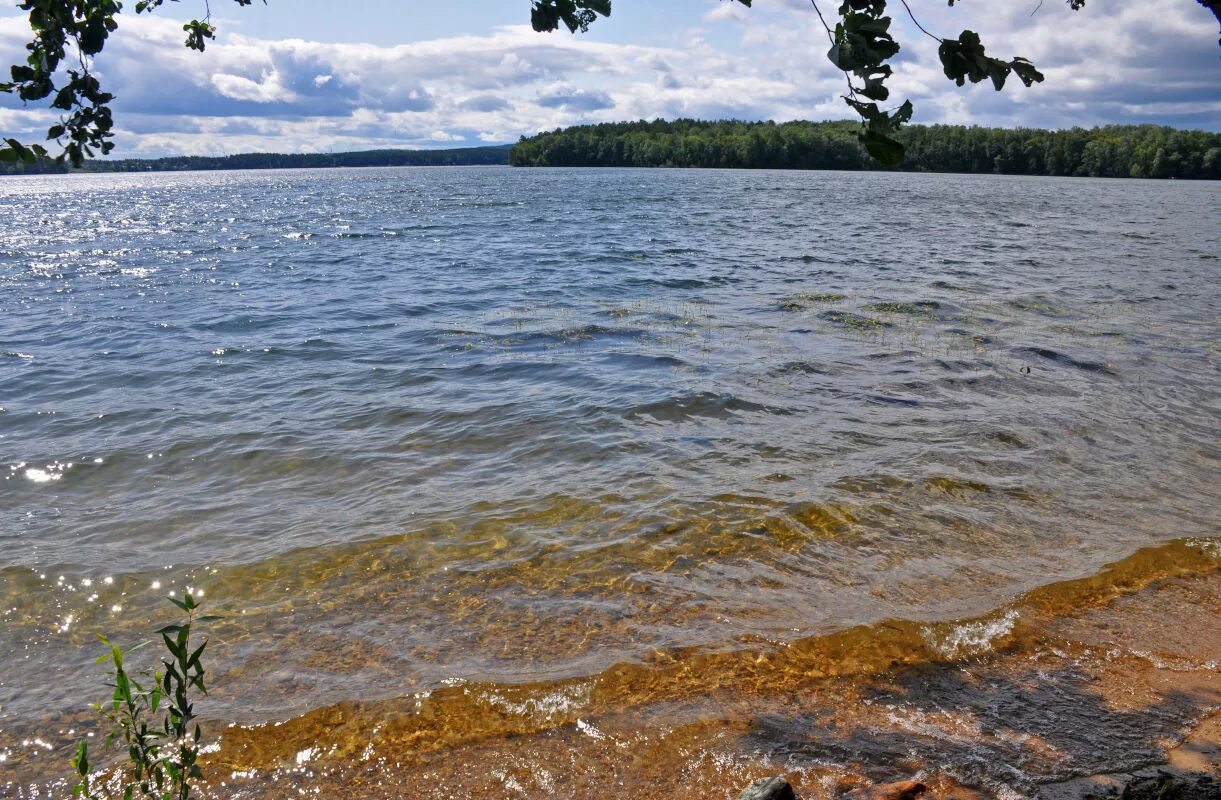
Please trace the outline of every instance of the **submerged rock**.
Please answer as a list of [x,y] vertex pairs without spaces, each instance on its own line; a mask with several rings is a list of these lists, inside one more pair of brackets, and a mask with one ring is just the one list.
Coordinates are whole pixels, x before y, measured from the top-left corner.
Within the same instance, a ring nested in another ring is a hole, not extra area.
[[928,786],[918,781],[910,780],[905,781],[869,786],[854,790],[846,796],[852,800],[914,800],[928,791]]
[[761,780],[751,785],[739,796],[739,800],[796,800],[796,796],[792,787],[784,777],[777,776],[772,778]]

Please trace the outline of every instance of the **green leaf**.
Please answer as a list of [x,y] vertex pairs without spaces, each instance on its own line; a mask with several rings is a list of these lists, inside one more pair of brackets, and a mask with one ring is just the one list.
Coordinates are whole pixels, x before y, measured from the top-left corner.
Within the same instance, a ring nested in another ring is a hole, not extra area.
[[115,691],[115,697],[129,704],[132,699],[131,689],[127,674],[120,669],[116,673],[115,678],[116,682]]
[[861,140],[870,156],[884,166],[895,167],[900,164],[905,153],[905,148],[900,142],[882,133],[867,128],[861,135]]
[[1012,59],[1009,65],[1026,87],[1030,87],[1035,83],[1040,83],[1044,81],[1044,75],[1030,62],[1026,59],[1019,57]]
[[854,72],[856,76],[864,81],[864,87],[858,90],[860,94],[872,100],[884,101],[889,98],[889,89],[884,85],[884,81],[892,75],[893,71],[889,64],[878,67],[861,69]]
[[914,112],[914,107],[910,100],[907,100],[894,112],[890,115],[892,124],[896,128],[901,125],[910,122]]
[[188,669],[189,669],[199,666],[199,659],[208,643],[206,640],[191,654],[187,664]]
[[89,774],[90,768],[88,758],[88,746],[86,740],[81,740],[78,745],[75,754],[72,759],[72,763],[78,774],[83,778],[87,778]]

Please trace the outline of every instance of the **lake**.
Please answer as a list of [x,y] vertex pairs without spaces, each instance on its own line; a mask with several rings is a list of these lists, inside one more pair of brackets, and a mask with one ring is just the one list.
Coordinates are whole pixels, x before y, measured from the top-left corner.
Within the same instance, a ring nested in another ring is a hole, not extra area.
[[[69,772],[65,752],[106,692],[95,632],[134,642],[176,616],[163,596],[191,588],[221,620],[212,624],[210,718],[276,739],[270,723],[341,716],[371,748],[387,720],[425,717],[435,697],[447,720],[419,735],[444,751],[449,728],[463,728],[512,764],[566,763],[561,743],[521,750],[508,739],[538,732],[581,738],[583,759],[617,758],[613,736],[587,718],[614,715],[626,731],[688,726],[700,693],[744,661],[801,644],[831,659],[889,663],[887,620],[948,657],[986,651],[1013,628],[1014,599],[1060,582],[1086,578],[1144,548],[1162,555],[1139,562],[1150,580],[1173,563],[1216,560],[1221,467],[1221,183],[822,172],[408,168],[0,178],[0,725],[1,795],[28,798]],[[327,753],[300,746],[286,767],[303,788],[325,793],[326,771],[305,769]],[[1020,794],[1044,773],[1020,765],[985,777]],[[363,747],[335,747],[342,769],[370,761]],[[632,689],[598,694],[627,669]],[[806,759],[848,763],[849,747]],[[270,790],[237,767],[251,797]],[[864,631],[830,657],[826,643]]]

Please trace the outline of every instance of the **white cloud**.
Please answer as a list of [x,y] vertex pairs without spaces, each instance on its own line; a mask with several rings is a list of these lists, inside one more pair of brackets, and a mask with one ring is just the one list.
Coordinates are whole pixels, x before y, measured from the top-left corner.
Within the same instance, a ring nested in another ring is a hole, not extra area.
[[[211,83],[223,97],[238,100],[246,100],[258,103],[284,102],[289,103],[298,101],[300,97],[281,84],[279,74],[273,70],[260,76],[258,81],[242,76],[223,73],[216,73],[211,76]],[[325,85],[326,81],[319,83],[315,80],[315,86],[320,87]]]
[[708,23],[712,23],[730,20],[742,22],[748,19],[748,12],[746,8],[740,4],[731,2],[726,2],[718,5],[706,12],[702,16],[702,20]]
[[[480,36],[460,35],[390,46],[259,39],[223,30],[203,55],[183,48],[181,24],[167,18],[127,18],[97,65],[108,89],[115,92],[120,155],[233,152],[254,150],[309,151],[512,141],[520,135],[574,123],[680,116],[789,120],[851,117],[841,98],[845,79],[826,62],[826,33],[806,0],[756,0],[753,10],[728,1],[713,5],[687,29],[668,32],[669,45],[601,42],[597,25],[587,36],[538,35],[526,26],[508,26]],[[1077,14],[1050,2],[1031,18],[1036,2],[976,2],[946,8],[941,0],[912,3],[928,29],[952,36],[965,27],[981,31],[991,53],[1031,57],[1047,74],[1047,83],[1028,90],[1017,85],[998,95],[987,86],[956,88],[943,77],[933,43],[903,21],[893,91],[917,103],[917,121],[1062,127],[1110,122],[1164,121],[1221,129],[1221,60],[1214,20],[1192,0],[1097,0]],[[0,95],[0,132],[30,137],[54,119],[52,114]],[[21,18],[0,17],[0,61],[21,59],[26,32]]]

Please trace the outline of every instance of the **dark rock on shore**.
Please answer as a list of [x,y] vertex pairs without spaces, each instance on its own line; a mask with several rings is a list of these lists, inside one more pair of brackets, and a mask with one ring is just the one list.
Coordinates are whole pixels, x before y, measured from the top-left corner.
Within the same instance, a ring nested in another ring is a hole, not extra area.
[[1042,787],[1041,796],[1047,800],[1221,800],[1221,714],[1215,714],[1200,722],[1184,741],[1167,752],[1164,764],[1132,772],[1088,776]]
[[1207,774],[1198,772],[1190,773],[1157,768],[1119,775],[1095,776],[1087,780],[1073,782],[1071,789],[1078,790],[1070,794],[1058,786],[1059,791],[1048,792],[1049,797],[1055,800],[1071,797],[1075,800],[1221,800],[1221,782]]
[[759,781],[751,785],[740,795],[739,800],[796,800],[796,796],[792,787],[781,775],[772,778]]

